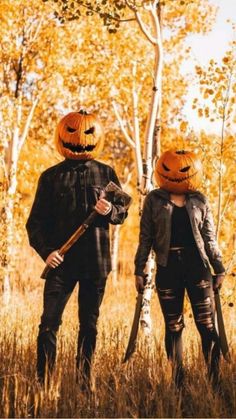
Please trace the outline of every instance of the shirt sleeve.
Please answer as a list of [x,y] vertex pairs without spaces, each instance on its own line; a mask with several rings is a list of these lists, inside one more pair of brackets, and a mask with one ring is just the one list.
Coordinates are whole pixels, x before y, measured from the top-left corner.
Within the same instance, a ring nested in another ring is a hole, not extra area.
[[144,202],[143,210],[140,222],[140,226],[139,243],[137,251],[135,257],[135,275],[144,276],[144,271],[147,260],[153,244],[153,236],[154,228],[152,220],[152,212],[151,201],[150,196],[147,196]]
[[206,252],[212,267],[213,267],[215,275],[216,274],[220,274],[225,272],[225,269],[222,260],[222,256],[218,246],[218,244],[216,240],[215,229],[213,218],[211,211],[208,204],[206,204],[206,212],[202,229],[202,235]]
[[46,177],[43,173],[39,180],[37,189],[35,197],[26,226],[30,244],[37,252],[41,256],[43,260],[46,260],[48,256],[54,249],[50,244],[51,238],[51,234],[53,218],[51,212],[51,190],[50,185],[47,181]]

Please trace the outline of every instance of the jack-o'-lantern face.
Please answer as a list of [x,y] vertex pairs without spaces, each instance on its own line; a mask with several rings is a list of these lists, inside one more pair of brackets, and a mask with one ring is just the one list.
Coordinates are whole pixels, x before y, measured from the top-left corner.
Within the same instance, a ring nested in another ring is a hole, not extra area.
[[69,159],[82,160],[88,160],[96,158],[99,155],[103,148],[104,142],[104,134],[102,125],[98,118],[95,114],[89,114],[85,111],[76,112],[72,112],[63,117],[58,124],[55,135],[56,146],[60,154]]
[[192,152],[182,150],[178,151],[174,150],[168,150],[161,155],[157,162],[155,170],[155,177],[157,182],[160,187],[170,192],[179,194],[198,189],[201,179],[202,171],[202,167],[201,162],[198,156]]

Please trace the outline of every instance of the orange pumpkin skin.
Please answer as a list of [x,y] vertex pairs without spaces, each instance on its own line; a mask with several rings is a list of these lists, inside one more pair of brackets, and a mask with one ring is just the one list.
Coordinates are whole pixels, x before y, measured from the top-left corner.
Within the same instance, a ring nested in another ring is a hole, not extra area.
[[71,112],[65,116],[60,120],[56,129],[55,138],[57,149],[61,155],[68,159],[85,160],[95,159],[99,155],[103,148],[104,144],[104,134],[101,122],[95,114],[89,114],[82,110],[78,112]]
[[199,157],[194,153],[189,151],[181,150],[168,150],[161,155],[157,162],[155,169],[155,177],[158,184],[161,188],[173,193],[182,194],[190,191],[197,190],[201,182],[202,170],[202,165]]

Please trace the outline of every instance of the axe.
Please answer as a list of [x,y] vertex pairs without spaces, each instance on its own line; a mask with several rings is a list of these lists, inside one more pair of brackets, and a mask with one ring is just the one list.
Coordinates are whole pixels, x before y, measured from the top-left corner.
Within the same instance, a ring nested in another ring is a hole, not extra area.
[[[84,221],[69,238],[60,248],[57,252],[63,257],[74,244],[85,232],[91,225],[94,221],[98,214],[96,210],[93,210],[91,213]],[[110,181],[103,190],[104,194],[114,192],[117,197],[122,197],[124,204],[125,209],[128,209],[131,203],[131,197],[126,193],[117,185],[114,182]],[[52,268],[47,264],[41,275],[41,278],[46,279],[48,274]]]

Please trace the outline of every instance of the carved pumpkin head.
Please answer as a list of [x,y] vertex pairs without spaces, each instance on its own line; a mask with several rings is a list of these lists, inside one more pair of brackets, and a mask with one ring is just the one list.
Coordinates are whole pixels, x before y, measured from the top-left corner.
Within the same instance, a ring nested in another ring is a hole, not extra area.
[[58,124],[55,135],[56,146],[60,154],[66,158],[78,160],[88,160],[96,158],[99,155],[103,148],[104,142],[104,136],[102,124],[95,114],[89,114],[85,111],[81,110],[78,112],[72,112],[63,117]]
[[201,179],[202,171],[202,167],[200,159],[197,155],[192,152],[187,151],[183,150],[178,151],[174,150],[168,150],[161,155],[157,162],[155,170],[155,177],[157,182],[160,187],[170,192],[179,194],[198,189]]

